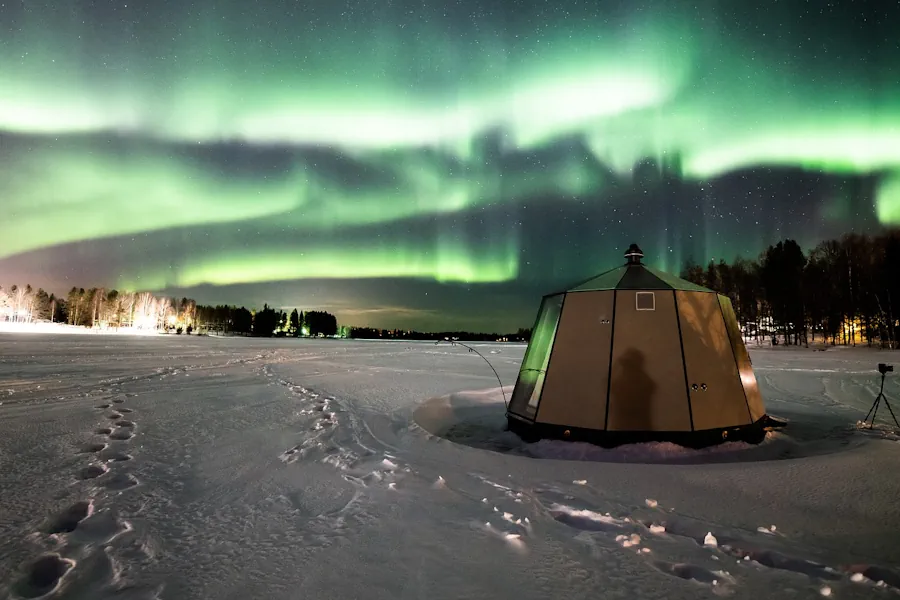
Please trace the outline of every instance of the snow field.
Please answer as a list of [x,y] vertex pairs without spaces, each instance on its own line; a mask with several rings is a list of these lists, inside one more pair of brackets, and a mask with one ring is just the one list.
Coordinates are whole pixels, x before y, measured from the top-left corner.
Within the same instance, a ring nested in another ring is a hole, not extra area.
[[[699,452],[661,443],[611,449],[548,441],[528,445],[503,430],[502,396],[490,368],[463,348],[430,344],[291,340],[56,337],[6,335],[0,338],[0,390],[7,390],[0,411],[0,519],[6,530],[0,549],[0,598],[227,598],[596,597],[598,593],[645,598],[818,598],[897,597],[900,559],[897,466],[900,447],[881,422],[877,432],[859,432],[854,426],[871,404],[874,365],[885,356],[867,351],[750,350],[770,412],[790,419],[790,427],[756,447],[733,444]],[[479,345],[501,375],[508,396],[525,346]],[[896,380],[885,388],[890,400],[900,397]]]

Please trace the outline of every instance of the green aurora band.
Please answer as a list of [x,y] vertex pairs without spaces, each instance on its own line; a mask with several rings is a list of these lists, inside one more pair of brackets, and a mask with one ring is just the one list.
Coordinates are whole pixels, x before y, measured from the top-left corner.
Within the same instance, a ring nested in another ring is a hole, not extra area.
[[[244,14],[236,4],[189,3],[149,15],[121,5],[114,16],[101,16],[84,4],[33,0],[26,11],[0,8],[0,21],[15,23],[0,39],[0,134],[35,137],[33,150],[14,153],[0,145],[0,258],[61,244],[184,227],[224,223],[258,230],[262,238],[287,231],[320,233],[521,203],[555,192],[602,202],[608,176],[594,165],[605,164],[618,176],[629,176],[638,160],[678,158],[682,178],[701,181],[747,167],[794,167],[832,174],[873,175],[893,172],[878,184],[875,211],[881,224],[900,224],[900,85],[889,73],[862,69],[863,54],[835,47],[835,59],[808,60],[774,23],[792,16],[773,8],[771,38],[735,33],[711,2],[673,4],[635,12],[614,26],[580,13],[576,5],[486,17],[477,6],[464,18],[448,15],[443,3],[396,2],[388,6],[353,6],[352,19],[327,3],[306,5],[294,15],[280,3]],[[508,233],[499,248],[483,253],[447,237],[431,246],[387,247],[370,238],[353,248],[242,247],[199,256],[171,273],[148,271],[121,283],[146,288],[256,282],[308,277],[403,277],[474,283],[510,281],[518,277],[518,236]],[[265,174],[212,167],[171,148],[235,146],[296,148],[289,165]],[[479,140],[501,130],[503,153],[539,151],[570,136],[581,136],[590,152],[516,169],[505,168]],[[351,181],[299,151],[318,146],[339,152],[366,174]],[[881,64],[900,65],[897,44],[873,41]],[[132,140],[127,154],[105,147],[103,136]],[[53,141],[79,136],[92,140],[80,146]]]
[[427,278],[440,282],[486,283],[514,280],[518,274],[517,236],[509,233],[498,247],[473,249],[449,239],[438,239],[431,249],[400,243],[378,247],[356,248],[322,245],[310,250],[260,247],[237,252],[225,250],[213,256],[203,255],[193,258],[176,271],[149,272],[139,280],[122,282],[125,289],[161,289],[169,287],[186,288],[205,284],[224,285],[236,282],[251,283],[300,279],[386,278],[391,277]]
[[16,157],[0,166],[0,196],[5,199],[4,209],[14,218],[0,220],[0,257],[61,243],[164,229],[190,223],[236,222],[289,211],[299,206],[298,181],[241,181],[218,179],[204,170],[168,157],[143,153],[137,156],[104,156],[51,152],[43,154]]
[[[32,151],[0,164],[0,197],[7,199],[4,209],[15,218],[0,220],[0,258],[57,244],[161,230],[197,224],[231,223],[252,228],[301,231],[330,231],[344,227],[383,224],[419,216],[454,213],[482,205],[501,203],[562,189],[573,196],[602,186],[602,177],[579,160],[565,157],[553,164],[542,164],[539,171],[525,168],[504,174],[495,167],[455,174],[450,163],[423,159],[415,155],[370,157],[368,164],[377,167],[364,185],[317,172],[315,165],[298,157],[276,177],[242,176],[204,168],[195,160],[145,151],[112,152],[99,146],[88,154],[56,150]],[[430,276],[416,260],[407,268],[398,267],[399,256],[378,267],[364,266],[358,276],[369,277],[395,269],[404,276]],[[346,268],[335,268],[331,259],[328,269],[348,276],[359,260],[351,260]],[[486,271],[511,276],[505,258],[501,266]],[[445,280],[446,264],[430,274],[438,281]],[[471,272],[471,267],[459,266],[458,273]],[[259,281],[243,276],[234,281]],[[472,276],[471,282],[484,281],[484,277]],[[222,283],[227,279],[219,275],[215,281]],[[219,262],[236,263],[233,257]]]

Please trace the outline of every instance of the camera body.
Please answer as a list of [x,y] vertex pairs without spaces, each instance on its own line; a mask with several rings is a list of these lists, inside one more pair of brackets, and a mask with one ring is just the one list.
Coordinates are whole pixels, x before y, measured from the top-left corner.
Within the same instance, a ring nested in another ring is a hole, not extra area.
[[885,374],[889,372],[893,372],[894,368],[894,366],[883,363],[879,363],[878,366],[878,370],[881,374]]

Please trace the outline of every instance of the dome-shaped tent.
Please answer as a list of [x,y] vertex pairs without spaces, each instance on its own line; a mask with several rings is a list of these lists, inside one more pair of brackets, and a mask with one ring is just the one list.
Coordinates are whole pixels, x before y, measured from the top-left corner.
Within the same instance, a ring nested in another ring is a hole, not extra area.
[[644,441],[669,441],[694,448],[732,440],[761,441],[765,434],[766,412],[730,300],[718,293],[641,264],[642,252],[634,243],[626,253],[627,264],[599,275],[568,290],[544,297],[507,412],[510,429],[527,438],[556,438],[587,441],[605,446]]

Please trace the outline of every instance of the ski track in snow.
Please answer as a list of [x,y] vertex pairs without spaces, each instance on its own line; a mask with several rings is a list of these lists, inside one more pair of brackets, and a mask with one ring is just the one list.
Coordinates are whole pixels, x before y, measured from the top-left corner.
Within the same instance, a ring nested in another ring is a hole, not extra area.
[[[878,388],[863,366],[876,357],[864,352],[751,351],[770,411],[797,423],[792,431],[816,441],[787,443],[777,436],[768,448],[689,454],[662,447],[616,451],[593,451],[543,443],[527,449],[499,430],[480,440],[503,412],[496,380],[480,359],[460,348],[435,344],[190,338],[73,340],[5,335],[3,363],[22,372],[8,379],[0,373],[0,390],[9,390],[0,411],[0,523],[9,534],[1,543],[0,598],[292,598],[298,596],[347,598],[586,597],[606,592],[644,598],[693,598],[701,593],[737,598],[900,596],[900,555],[880,532],[900,528],[895,485],[878,481],[899,465],[896,442],[871,438],[854,429]],[[414,410],[428,399],[445,397],[451,413],[458,398],[471,422],[451,425],[453,442],[414,420]],[[507,385],[512,386],[525,347],[481,345]],[[829,487],[843,490],[826,503],[821,496]],[[757,456],[749,462],[727,461],[743,452]],[[894,381],[885,392],[897,398]],[[871,502],[860,507],[856,494]]]

